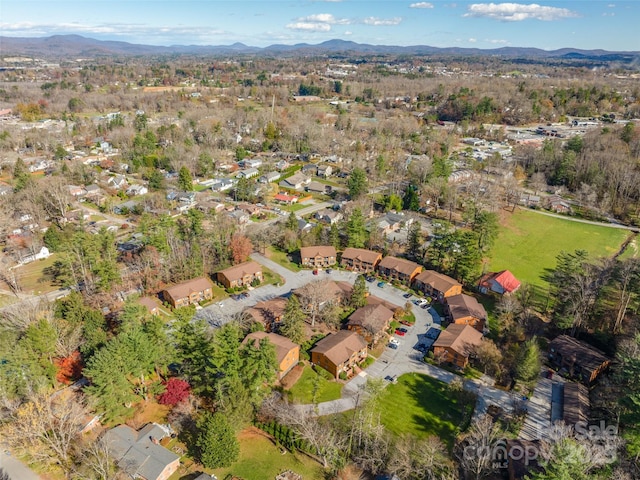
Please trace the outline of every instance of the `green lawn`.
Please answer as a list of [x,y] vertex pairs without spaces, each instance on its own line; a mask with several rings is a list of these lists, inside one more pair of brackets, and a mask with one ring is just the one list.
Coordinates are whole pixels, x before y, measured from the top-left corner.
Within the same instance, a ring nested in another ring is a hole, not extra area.
[[381,411],[381,421],[386,428],[393,433],[398,435],[407,433],[422,437],[434,435],[439,438],[451,449],[459,429],[465,426],[472,411],[466,404],[449,391],[448,385],[425,375],[411,373],[400,376],[395,384],[390,384],[385,390],[379,402],[379,407]]
[[302,376],[289,391],[290,400],[295,403],[306,404],[310,404],[314,402],[313,396],[314,386],[317,381],[317,392],[315,401],[319,403],[327,401],[339,399],[341,396],[341,390],[343,385],[335,381],[329,381],[319,375],[309,366],[305,366]]
[[284,267],[292,271],[297,272],[301,271],[302,269],[298,264],[293,262],[288,259],[287,253],[283,252],[272,247],[271,247],[266,250],[266,257]]
[[305,205],[300,203],[294,203],[294,204],[286,206],[281,207],[282,210],[289,212],[295,212],[305,208],[309,205]]
[[240,445],[240,454],[238,459],[231,467],[213,470],[219,480],[225,479],[229,474],[248,480],[256,480],[273,479],[279,473],[285,470],[291,470],[301,475],[306,480],[320,480],[324,478],[323,470],[320,464],[301,453],[292,453],[287,451],[283,455],[280,448],[276,447],[270,439],[257,433],[252,429],[239,434]]
[[56,290],[60,287],[51,283],[50,279],[46,278],[43,273],[44,269],[53,265],[57,258],[56,254],[52,254],[49,258],[35,261],[19,267],[15,271],[17,275],[19,283],[25,293],[32,293],[36,295],[49,292]]
[[492,251],[489,267],[490,272],[508,269],[521,281],[529,283],[546,292],[547,282],[542,278],[548,269],[553,269],[556,265],[556,256],[562,251],[586,250],[592,258],[609,257],[616,253],[629,234],[626,230],[579,223],[568,220],[546,216],[527,210],[519,210],[510,216],[501,229]]

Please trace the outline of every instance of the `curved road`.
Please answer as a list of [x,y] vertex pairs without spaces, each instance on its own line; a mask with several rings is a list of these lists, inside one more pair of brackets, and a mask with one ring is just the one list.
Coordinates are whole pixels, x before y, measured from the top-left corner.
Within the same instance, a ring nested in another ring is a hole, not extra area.
[[535,213],[561,219],[570,221],[598,226],[606,227],[629,230],[635,233],[640,233],[640,228],[621,224],[594,221],[577,218],[553,213],[535,209],[523,209],[523,210],[535,212]]

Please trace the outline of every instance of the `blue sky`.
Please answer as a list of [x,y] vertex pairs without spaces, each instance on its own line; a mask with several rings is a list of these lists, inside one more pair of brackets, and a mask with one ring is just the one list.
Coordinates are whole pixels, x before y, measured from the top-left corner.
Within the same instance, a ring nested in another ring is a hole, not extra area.
[[255,46],[265,46],[275,43],[295,44],[304,42],[313,44],[336,38],[363,43],[394,45],[419,45],[494,48],[504,46],[535,47],[549,50],[565,47],[614,50],[640,50],[640,0],[584,0],[523,2],[473,2],[452,0],[410,1],[331,0],[233,1],[199,0],[0,0],[0,35],[36,37],[73,33],[105,40],[115,40],[154,45],[224,45],[239,42]]

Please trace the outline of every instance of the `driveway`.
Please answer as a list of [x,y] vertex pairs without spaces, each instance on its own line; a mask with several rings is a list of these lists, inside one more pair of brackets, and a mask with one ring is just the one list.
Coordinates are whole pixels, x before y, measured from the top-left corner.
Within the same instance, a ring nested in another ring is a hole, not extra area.
[[0,452],[0,469],[8,475],[8,480],[39,480],[42,478],[30,469],[24,464],[12,456],[4,452]]

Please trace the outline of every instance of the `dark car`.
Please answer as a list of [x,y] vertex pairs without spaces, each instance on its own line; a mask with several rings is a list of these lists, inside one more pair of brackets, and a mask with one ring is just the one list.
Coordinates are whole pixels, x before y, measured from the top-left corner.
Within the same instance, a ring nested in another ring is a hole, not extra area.
[[374,282],[375,278],[372,276],[368,276],[367,278],[366,276],[366,281],[371,283]]
[[381,288],[385,286],[385,282],[383,281],[381,281],[377,283],[377,286]]
[[240,294],[240,298],[242,299],[245,299],[249,297],[251,295],[247,292],[244,292]]
[[413,295],[412,294],[411,292],[408,292],[404,294],[403,297],[408,299],[409,298]]
[[389,342],[388,347],[394,349],[398,349],[398,344],[394,343],[390,343]]
[[331,274],[332,273],[332,269],[331,268],[327,268],[326,271],[327,274]]
[[234,300],[240,300],[241,297],[240,294],[232,294],[231,297]]
[[400,327],[395,330],[400,331],[402,331],[400,332],[406,333],[408,332],[407,328],[401,327]]

